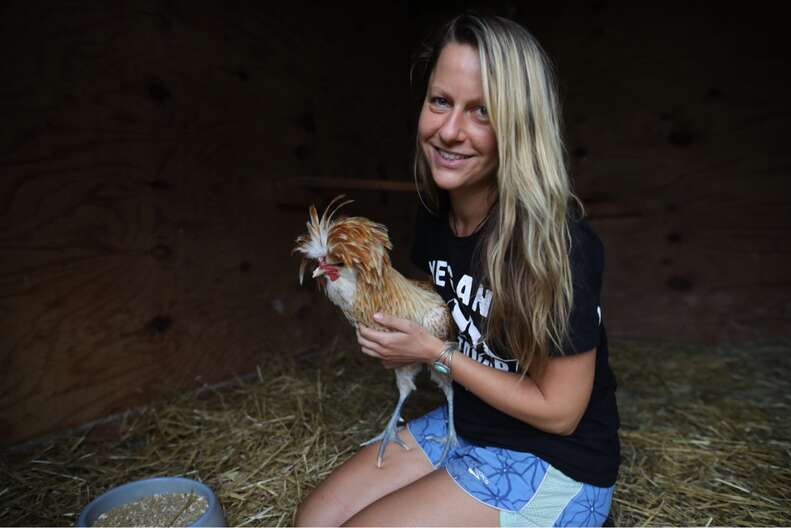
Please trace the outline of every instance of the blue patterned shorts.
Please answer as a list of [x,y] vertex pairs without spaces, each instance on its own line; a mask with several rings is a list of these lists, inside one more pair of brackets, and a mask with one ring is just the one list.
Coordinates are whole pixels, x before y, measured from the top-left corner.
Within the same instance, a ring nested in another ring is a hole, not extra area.
[[[459,445],[451,450],[444,466],[448,473],[460,487],[477,500],[500,511],[500,526],[601,526],[607,517],[610,507],[614,487],[602,488],[574,481],[541,459],[529,453],[494,447],[484,447],[471,444],[459,437]],[[446,435],[447,425],[447,406],[442,406],[408,423],[409,430],[431,463],[435,465],[441,456],[443,444],[437,440],[425,438],[432,435],[442,437]]]

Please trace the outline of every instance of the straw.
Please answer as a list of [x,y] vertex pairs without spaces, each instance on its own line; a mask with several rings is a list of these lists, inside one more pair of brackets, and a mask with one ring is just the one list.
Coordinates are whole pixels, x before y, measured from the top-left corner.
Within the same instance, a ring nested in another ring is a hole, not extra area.
[[[380,433],[395,403],[396,393],[393,374],[360,353],[354,342],[337,341],[297,358],[265,357],[254,375],[223,386],[184,392],[119,419],[117,440],[95,441],[90,431],[80,431],[3,452],[0,461],[0,525],[71,525],[87,503],[104,491],[128,481],[155,476],[184,476],[202,481],[213,489],[224,508],[229,526],[281,526],[293,524],[293,513],[305,495],[357,450],[360,443]],[[787,417],[791,415],[791,344],[785,342],[727,347],[692,347],[630,343],[611,343],[610,360],[619,383],[618,397],[621,419],[622,465],[610,515],[618,526],[718,525],[737,526],[791,525],[791,435]],[[408,420],[444,402],[441,392],[423,375],[403,415]]]

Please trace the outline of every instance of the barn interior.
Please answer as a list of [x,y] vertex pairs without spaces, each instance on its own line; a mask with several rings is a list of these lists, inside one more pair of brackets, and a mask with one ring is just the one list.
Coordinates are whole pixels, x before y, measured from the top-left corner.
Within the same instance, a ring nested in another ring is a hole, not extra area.
[[[381,4],[281,3],[154,0],[109,3],[88,1],[12,2],[0,6],[2,128],[0,140],[0,525],[66,525],[96,494],[133,479],[162,475],[188,475],[212,486],[224,506],[229,525],[290,525],[299,499],[382,427],[396,394],[391,374],[360,353],[352,329],[312,282],[298,283],[299,259],[291,254],[295,238],[304,231],[308,205],[323,206],[340,193],[354,200],[346,209],[389,226],[394,267],[408,271],[417,200],[411,172],[420,91],[410,83],[410,67],[424,37],[447,17],[467,9],[514,18],[535,34],[557,67],[571,180],[606,250],[602,301],[618,388],[623,462],[611,515],[615,525],[791,525],[791,433],[789,426],[791,355],[790,200],[787,193],[789,129],[783,19],[767,5],[733,6],[678,2],[647,4],[614,0],[568,2],[386,2]],[[422,382],[404,417],[416,416],[442,400],[431,384]]]

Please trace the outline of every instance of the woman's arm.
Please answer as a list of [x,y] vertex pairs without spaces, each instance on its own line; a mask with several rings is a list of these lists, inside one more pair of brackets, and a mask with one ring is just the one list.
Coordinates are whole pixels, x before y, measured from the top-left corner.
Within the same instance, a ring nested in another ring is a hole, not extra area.
[[[596,348],[587,352],[571,356],[550,358],[543,374],[537,379],[506,372],[482,365],[458,352],[454,353],[452,364],[452,375],[454,380],[464,386],[494,408],[547,432],[563,435],[572,434],[587,407],[592,388],[595,369]],[[431,363],[439,357],[444,343],[427,332],[418,324],[391,316],[385,315],[376,321],[391,329],[391,332],[382,332],[362,326],[358,327],[358,340],[364,353],[382,359],[386,364],[393,365],[406,362],[420,362]]]
[[452,374],[454,379],[492,407],[544,431],[561,435],[568,435],[574,432],[587,407],[593,384],[596,352],[595,348],[587,352],[571,356],[550,358],[542,376],[536,379],[487,367],[458,352],[453,355]]

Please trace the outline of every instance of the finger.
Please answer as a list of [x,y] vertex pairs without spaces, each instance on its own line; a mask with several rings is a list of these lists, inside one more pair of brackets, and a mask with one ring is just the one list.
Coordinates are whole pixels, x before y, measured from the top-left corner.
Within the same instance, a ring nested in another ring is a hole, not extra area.
[[363,353],[372,357],[379,358],[381,359],[381,356],[374,350],[368,347],[361,347],[361,350]]
[[370,340],[377,340],[377,337],[385,333],[363,325],[358,325],[358,335],[362,336]]
[[380,313],[375,313],[373,317],[375,321],[385,327],[406,333],[409,333],[412,328],[413,322],[409,320],[400,318],[392,315]]
[[360,344],[360,346],[368,348],[373,350],[377,350],[381,347],[375,342],[367,339],[361,336],[358,339],[358,344]]
[[393,332],[381,331],[377,330],[367,327],[361,327],[359,333],[361,337],[378,344],[383,345],[388,344]]

